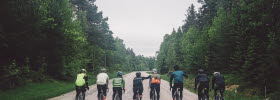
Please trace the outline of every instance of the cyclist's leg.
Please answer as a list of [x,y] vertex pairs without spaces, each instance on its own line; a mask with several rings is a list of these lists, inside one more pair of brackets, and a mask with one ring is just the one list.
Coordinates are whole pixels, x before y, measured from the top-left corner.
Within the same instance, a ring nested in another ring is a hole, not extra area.
[[177,89],[177,84],[173,84],[175,85],[172,87],[172,98],[175,99],[175,92]]
[[223,100],[224,100],[224,97],[225,85],[223,85],[220,90],[220,93]]
[[105,99],[107,95],[107,89],[106,85],[102,85],[102,88]]
[[113,100],[116,98],[114,98],[115,96],[117,91],[115,86],[114,88],[113,86]]
[[85,84],[83,87],[82,85],[82,90],[83,100],[85,100],[85,95],[86,89]]
[[159,100],[160,96],[160,84],[157,84],[156,90],[157,94],[157,100]]
[[102,86],[101,85],[97,85],[97,88],[98,92],[97,97],[99,98],[102,88]]
[[218,86],[214,87],[214,97],[216,100],[217,92],[218,91],[220,90],[216,87]]
[[154,88],[155,88],[154,84],[151,84],[150,95],[150,99],[152,99],[152,95],[154,95],[152,93]]
[[207,100],[209,100],[209,83],[206,83],[205,85],[206,91],[205,89],[205,94],[207,98]]
[[76,86],[76,97],[75,95],[76,99],[79,95],[80,93],[79,87],[77,86]]
[[178,85],[180,86],[180,99],[182,100],[183,96],[183,84]]
[[122,88],[120,87],[118,87],[118,93],[120,100],[122,100]]
[[133,100],[137,99],[136,98],[137,90],[137,88],[133,88],[133,94],[134,92],[133,96]]
[[199,100],[203,99],[201,98],[203,94],[202,92],[203,88],[201,85],[202,84],[199,84],[198,89],[198,100]]
[[142,98],[143,88],[144,87],[140,87],[139,90],[140,100]]

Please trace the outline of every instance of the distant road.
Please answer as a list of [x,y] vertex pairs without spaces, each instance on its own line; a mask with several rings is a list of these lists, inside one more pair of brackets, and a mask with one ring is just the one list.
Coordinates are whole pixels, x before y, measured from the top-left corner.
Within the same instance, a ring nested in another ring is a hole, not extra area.
[[[124,78],[126,82],[126,91],[123,95],[123,100],[133,100],[133,92],[132,88],[133,84],[133,79],[135,76],[135,72],[134,72],[124,75]],[[169,89],[169,84],[167,81],[163,80],[162,79],[161,85],[160,96],[160,100],[172,100],[171,93],[171,92]],[[91,86],[90,85],[90,90],[86,92],[86,100],[97,100],[97,88],[96,84]],[[74,91],[67,93],[57,97],[51,98],[48,100],[74,100],[76,92]],[[197,95],[193,93],[186,89],[184,89],[183,94],[183,100],[198,100]],[[150,100],[149,97],[149,91],[150,91],[148,83],[148,79],[143,81],[144,86],[143,99],[141,100]],[[107,95],[107,100],[112,100],[112,93],[113,95],[112,88],[112,80],[110,80],[109,87],[109,92]],[[142,72],[142,76],[148,76],[148,74],[144,72]]]

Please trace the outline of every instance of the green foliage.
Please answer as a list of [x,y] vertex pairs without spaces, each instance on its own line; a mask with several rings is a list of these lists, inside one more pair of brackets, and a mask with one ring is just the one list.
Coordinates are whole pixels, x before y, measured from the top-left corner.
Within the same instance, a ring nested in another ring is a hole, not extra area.
[[[165,35],[164,40],[161,44],[161,46],[157,56],[156,65],[160,69],[161,73],[166,73],[169,71],[173,70],[171,66],[180,65],[182,70],[192,73],[196,73],[198,68],[205,69],[207,73],[211,75],[214,71],[218,71],[229,75],[225,76],[227,84],[239,84],[240,86],[239,90],[245,91],[249,95],[259,95],[260,97],[264,97],[264,87],[267,87],[267,93],[273,95],[277,94],[279,89],[275,88],[279,82],[278,73],[280,69],[279,37],[279,19],[280,14],[276,13],[280,5],[279,1],[271,0],[270,1],[264,0],[249,1],[247,0],[232,1],[218,0],[199,0],[202,5],[197,13],[192,4],[189,8],[185,22],[187,22],[182,26],[183,30],[181,37],[176,37],[180,32],[173,31],[170,35]],[[176,55],[182,55],[182,62],[178,61]],[[179,48],[175,44],[180,44]],[[178,42],[174,40],[179,40]]]
[[69,80],[74,80],[76,73],[82,68],[86,68],[89,72],[98,73],[100,68],[104,67],[111,72],[118,70],[122,71],[143,70],[148,70],[154,67],[155,58],[150,57],[150,58],[135,54],[132,49],[126,48],[121,39],[117,38],[114,38],[107,22],[109,18],[104,18],[101,12],[98,11],[97,6],[92,4],[96,1],[94,0],[16,0],[2,0],[0,4],[0,13],[5,16],[0,16],[0,60],[1,72],[0,77],[4,79],[0,84],[2,90],[4,87],[13,88],[22,85],[28,81],[35,82],[39,82],[50,79]]

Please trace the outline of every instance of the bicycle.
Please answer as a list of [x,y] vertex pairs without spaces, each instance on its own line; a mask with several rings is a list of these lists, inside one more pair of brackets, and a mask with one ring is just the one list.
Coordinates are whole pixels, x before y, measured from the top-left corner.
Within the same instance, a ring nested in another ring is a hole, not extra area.
[[223,100],[220,93],[218,92],[215,99],[213,100]]
[[[120,100],[120,98],[118,92],[119,91],[114,92],[116,93],[114,97],[114,100]],[[124,93],[125,93],[125,92],[124,91]]]
[[136,99],[137,100],[142,100],[142,97],[140,97],[139,90],[137,90]]
[[223,100],[223,97],[221,95],[222,90],[218,90],[217,92],[218,92],[215,98],[215,96],[214,95],[214,100]]
[[84,100],[85,92],[83,92],[81,91],[82,89],[82,87],[78,87],[79,92],[80,90],[81,92],[79,94],[77,98],[74,99],[76,100]]
[[176,100],[181,100],[180,95],[181,95],[180,92],[180,88],[177,88],[175,92],[174,91],[175,99]]
[[156,88],[155,87],[152,91],[151,89],[152,93],[152,100],[157,100],[157,94],[154,92],[156,92]]
[[207,92],[207,88],[203,88],[202,92],[203,92],[202,98],[200,99],[204,100],[208,100],[207,97],[206,92],[207,94],[206,90]]
[[114,100],[120,100],[118,93],[117,91],[115,94]]
[[[104,100],[104,96],[105,97],[102,89],[101,88],[101,92],[98,98],[98,100]],[[107,88],[107,93],[109,90],[109,88]]]

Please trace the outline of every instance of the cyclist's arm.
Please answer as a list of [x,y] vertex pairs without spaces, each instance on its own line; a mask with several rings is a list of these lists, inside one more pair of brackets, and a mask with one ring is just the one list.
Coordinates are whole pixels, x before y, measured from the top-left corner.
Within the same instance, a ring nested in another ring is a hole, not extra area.
[[122,81],[123,89],[125,89],[125,80],[123,78]]
[[151,79],[152,81],[151,75],[149,75],[150,79],[149,77],[149,88],[151,85]]
[[198,81],[199,77],[198,75],[195,79],[195,88],[197,88],[197,85],[199,81],[199,79]]
[[172,73],[170,76],[170,82],[169,80],[170,87],[172,87],[172,83],[174,76]]
[[215,77],[213,77],[212,80],[212,89],[214,89],[215,79]]
[[183,76],[186,78],[188,78],[188,76],[184,71]]
[[86,85],[85,83],[86,87],[88,87],[88,76],[87,75],[84,77],[85,81]]
[[107,74],[106,85],[108,89],[109,80],[109,76]]
[[142,77],[142,80],[148,79],[152,76],[147,76],[149,77]]

